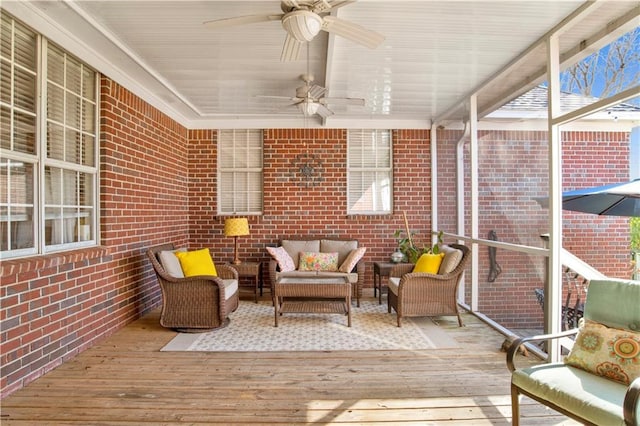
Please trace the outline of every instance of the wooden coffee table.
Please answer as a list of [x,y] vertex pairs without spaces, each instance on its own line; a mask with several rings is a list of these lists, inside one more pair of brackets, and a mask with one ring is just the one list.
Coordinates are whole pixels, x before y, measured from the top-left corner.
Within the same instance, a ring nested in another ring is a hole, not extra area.
[[348,320],[348,327],[351,327],[351,302],[352,286],[348,279],[343,277],[329,278],[303,278],[293,277],[291,278],[282,278],[276,281],[273,291],[273,298],[275,313],[275,326],[278,327],[278,317],[284,313],[332,313],[347,314]]

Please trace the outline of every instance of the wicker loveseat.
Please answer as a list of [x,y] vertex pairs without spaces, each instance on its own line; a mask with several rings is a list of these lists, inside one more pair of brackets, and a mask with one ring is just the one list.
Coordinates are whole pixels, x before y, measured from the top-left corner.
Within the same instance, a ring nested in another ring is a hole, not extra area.
[[[463,326],[459,311],[457,298],[459,284],[467,262],[470,256],[470,249],[464,245],[454,244],[442,247],[443,252],[449,252],[453,255],[457,255],[457,259],[453,265],[446,257],[442,262],[441,270],[436,274],[423,272],[413,273],[414,264],[400,264],[393,266],[390,272],[388,298],[388,312],[391,313],[392,308],[397,312],[397,326],[401,327],[402,317],[441,316],[456,315],[460,326]],[[446,261],[449,265],[446,271],[442,270]],[[461,251],[461,255],[455,251]]]
[[[271,284],[271,289],[275,288],[276,281],[281,278],[298,278],[321,277],[325,278],[338,277],[346,277],[352,285],[352,293],[355,297],[357,302],[357,306],[360,306],[360,300],[365,274],[365,265],[363,260],[359,260],[352,270],[347,272],[333,271],[318,271],[300,270],[299,265],[300,253],[306,252],[311,253],[315,252],[320,253],[338,253],[338,265],[342,265],[352,251],[358,249],[358,241],[354,239],[347,239],[331,237],[322,237],[310,236],[308,237],[298,237],[284,238],[280,240],[278,248],[284,249],[292,260],[295,269],[290,271],[282,271],[278,262],[273,258],[270,259],[269,266],[269,277]],[[365,251],[361,247],[360,251]]]
[[174,251],[174,245],[169,243],[152,247],[147,250],[147,255],[155,271],[162,293],[162,307],[160,323],[163,327],[171,328],[181,332],[200,332],[223,327],[229,322],[228,315],[237,309],[239,303],[238,284],[238,276],[235,270],[224,264],[216,265],[217,276],[197,276],[185,278],[176,278],[167,272],[160,261],[160,256],[162,252]]

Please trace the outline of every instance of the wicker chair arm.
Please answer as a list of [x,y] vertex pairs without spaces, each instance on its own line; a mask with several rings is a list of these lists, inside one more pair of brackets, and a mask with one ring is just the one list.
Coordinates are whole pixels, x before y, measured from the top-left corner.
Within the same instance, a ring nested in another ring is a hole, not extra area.
[[513,341],[507,350],[507,367],[511,373],[516,369],[514,362],[515,356],[519,347],[526,342],[533,341],[548,341],[556,339],[570,336],[574,335],[578,333],[578,328],[572,329],[557,333],[540,335],[529,336],[525,337],[521,337]]
[[390,277],[395,277],[399,278],[408,273],[411,273],[415,265],[414,264],[406,263],[400,263],[402,264],[398,264],[394,265],[390,271]]
[[218,277],[222,279],[238,279],[238,275],[237,271],[230,266],[225,264],[219,264],[221,265],[216,265],[216,269]]

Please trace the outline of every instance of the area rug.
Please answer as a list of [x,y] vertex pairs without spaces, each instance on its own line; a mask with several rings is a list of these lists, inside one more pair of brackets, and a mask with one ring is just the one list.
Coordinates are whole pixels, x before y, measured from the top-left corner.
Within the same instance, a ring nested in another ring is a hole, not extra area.
[[274,327],[274,309],[270,301],[262,301],[257,304],[251,301],[241,301],[237,311],[230,315],[231,322],[227,327],[210,332],[193,334],[180,333],[161,350],[166,351],[244,352],[297,351],[347,351],[370,350],[420,350],[454,348],[459,347],[458,343],[428,318],[409,318],[403,319],[402,327],[398,328],[395,313],[388,314],[386,304],[379,305],[377,300],[362,300],[360,307],[352,307],[352,327],[347,327],[347,316],[338,314],[308,314],[286,313],[280,317],[278,327]]

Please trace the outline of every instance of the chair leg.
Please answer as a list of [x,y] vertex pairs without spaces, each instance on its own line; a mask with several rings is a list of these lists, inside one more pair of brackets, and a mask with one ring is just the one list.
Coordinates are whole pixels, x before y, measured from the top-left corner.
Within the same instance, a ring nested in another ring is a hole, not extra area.
[[519,426],[520,417],[519,402],[519,393],[517,387],[511,383],[511,394],[512,416],[512,426]]
[[401,327],[401,318],[402,318],[398,313],[397,316],[397,326],[400,327]]
[[462,319],[459,313],[457,315],[458,319],[459,327],[463,327],[463,324]]

